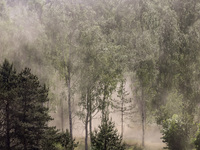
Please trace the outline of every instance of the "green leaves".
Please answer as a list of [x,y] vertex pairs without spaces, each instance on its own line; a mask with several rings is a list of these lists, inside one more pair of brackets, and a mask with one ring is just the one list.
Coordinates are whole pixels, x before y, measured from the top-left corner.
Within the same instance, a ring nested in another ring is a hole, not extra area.
[[185,150],[189,149],[190,140],[188,134],[189,136],[189,124],[179,116],[175,114],[171,117],[173,118],[168,119],[163,122],[163,127],[162,131],[163,137],[162,136],[163,142],[167,144],[167,148],[170,150]]

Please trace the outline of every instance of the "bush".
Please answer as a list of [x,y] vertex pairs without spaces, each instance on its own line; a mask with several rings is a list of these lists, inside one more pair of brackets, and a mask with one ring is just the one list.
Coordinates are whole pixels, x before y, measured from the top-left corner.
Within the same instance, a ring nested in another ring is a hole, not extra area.
[[78,146],[78,143],[75,142],[75,139],[71,139],[70,134],[68,130],[67,129],[65,133],[60,133],[58,140],[59,142],[57,143],[61,144],[61,145],[64,149],[69,150],[73,149]]
[[115,126],[113,122],[107,119],[105,119],[101,124],[99,127],[99,131],[95,130],[93,134],[92,135],[91,139],[92,141],[91,146],[92,144],[92,150],[125,150],[125,144],[122,144],[122,138],[117,133],[117,129],[116,131]]
[[188,150],[189,144],[190,143],[189,140],[188,132],[189,132],[187,128],[187,124],[182,121],[178,116],[179,115],[173,115],[173,117],[164,121],[162,125],[163,127],[162,131],[163,137],[162,136],[163,142],[167,144],[167,146],[166,148],[170,150]]
[[50,128],[46,131],[45,136],[42,142],[42,150],[69,150],[73,149],[78,146],[78,143],[75,143],[75,139],[71,140],[70,135],[67,129],[66,132],[58,133],[58,130],[55,129],[55,127],[52,127]]
[[59,134],[55,127],[49,127],[46,131],[44,137],[44,139],[42,141],[42,150],[57,150],[56,146],[56,142],[57,144],[59,140]]

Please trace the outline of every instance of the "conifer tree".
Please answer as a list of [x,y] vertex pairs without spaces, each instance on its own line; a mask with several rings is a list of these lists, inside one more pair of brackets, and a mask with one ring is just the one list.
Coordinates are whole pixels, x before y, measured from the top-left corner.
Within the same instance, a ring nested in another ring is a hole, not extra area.
[[16,72],[13,67],[14,66],[7,61],[9,60],[5,60],[2,66],[0,66],[0,149],[3,149],[10,150],[14,148],[16,144],[15,126],[15,122],[17,118],[16,113],[16,95],[17,97],[16,91],[17,79]]
[[106,117],[104,119],[99,127],[99,131],[95,130],[94,134],[92,134],[92,150],[125,150],[125,144],[122,144],[122,137],[118,135],[117,130],[116,128],[115,130],[115,124]]
[[[25,68],[21,73],[17,74],[12,65],[6,59],[0,69],[0,149],[13,150],[17,149],[21,150],[36,149],[45,149],[47,146],[52,148],[54,147],[53,142],[47,145],[48,138],[49,136],[56,137],[57,131],[53,128],[47,127],[47,122],[51,119],[48,113],[48,108],[44,107],[44,103],[48,101],[48,91],[45,85],[42,87],[36,75],[31,74],[31,69]],[[53,132],[48,132],[51,130]]]
[[47,126],[47,122],[51,119],[47,112],[48,110],[43,104],[48,101],[48,91],[46,87],[45,86],[41,86],[38,79],[35,75],[31,74],[31,70],[27,68],[26,68],[19,74],[18,91],[19,103],[19,107],[18,116],[19,120],[17,123],[17,128],[16,132],[20,142],[19,148],[26,150],[29,149],[41,149],[42,140],[45,139],[45,134],[48,128]]

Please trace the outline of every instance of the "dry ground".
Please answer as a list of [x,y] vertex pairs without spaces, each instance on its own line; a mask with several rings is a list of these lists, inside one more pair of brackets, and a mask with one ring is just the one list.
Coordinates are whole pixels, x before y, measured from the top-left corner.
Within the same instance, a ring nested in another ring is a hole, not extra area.
[[[157,142],[148,142],[148,140],[145,144],[145,149],[143,150],[164,150],[163,147],[165,147],[165,144]],[[141,144],[141,142],[139,141],[129,139],[125,139],[125,141],[129,146],[130,144],[130,148],[126,150],[135,150],[133,149],[134,145],[136,145],[140,146]],[[80,139],[75,139],[79,142],[79,146],[74,150],[84,150],[84,139],[82,138],[78,138]]]

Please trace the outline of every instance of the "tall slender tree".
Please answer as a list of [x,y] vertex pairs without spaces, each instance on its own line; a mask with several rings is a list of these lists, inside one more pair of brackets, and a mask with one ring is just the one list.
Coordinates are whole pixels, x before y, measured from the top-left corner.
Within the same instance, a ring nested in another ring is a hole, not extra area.
[[128,100],[127,96],[130,94],[126,91],[125,87],[126,89],[125,84],[126,86],[126,81],[127,80],[123,79],[122,80],[119,87],[117,91],[118,95],[117,96],[119,99],[120,100],[113,102],[117,104],[114,104],[115,109],[121,113],[121,136],[123,140],[124,132],[124,124],[125,118],[124,118],[126,114],[130,111],[130,105],[131,99],[129,98]]

